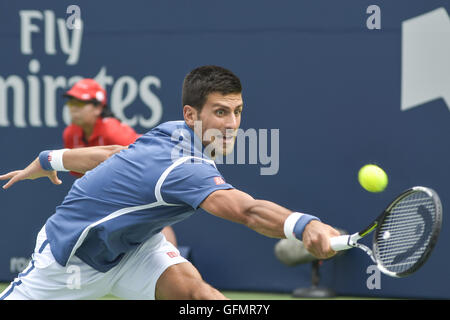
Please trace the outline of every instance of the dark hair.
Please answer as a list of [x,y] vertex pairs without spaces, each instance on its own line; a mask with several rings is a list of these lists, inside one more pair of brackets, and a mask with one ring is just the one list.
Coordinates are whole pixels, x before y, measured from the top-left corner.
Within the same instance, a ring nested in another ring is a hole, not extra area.
[[230,71],[222,67],[209,65],[211,66],[201,66],[191,71],[185,78],[183,82],[182,93],[182,106],[189,105],[200,111],[205,103],[209,93],[218,92],[224,95],[229,94],[242,92],[242,87],[239,78]]
[[106,104],[103,108],[102,113],[101,111],[100,117],[104,118],[109,117],[114,118],[120,121],[108,107]]

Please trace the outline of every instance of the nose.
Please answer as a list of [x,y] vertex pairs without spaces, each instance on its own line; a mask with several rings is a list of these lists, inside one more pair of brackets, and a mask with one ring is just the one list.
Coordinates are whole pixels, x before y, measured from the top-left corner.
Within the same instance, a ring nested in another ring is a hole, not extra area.
[[230,113],[230,115],[228,118],[227,116],[226,129],[231,129],[236,130],[239,126],[239,120],[237,116],[233,113]]

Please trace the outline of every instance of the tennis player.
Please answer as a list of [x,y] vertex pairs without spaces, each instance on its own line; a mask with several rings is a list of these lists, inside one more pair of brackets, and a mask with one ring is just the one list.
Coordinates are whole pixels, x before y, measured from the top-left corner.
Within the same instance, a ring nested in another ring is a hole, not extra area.
[[[85,78],[75,83],[63,96],[68,99],[66,104],[69,109],[71,120],[71,124],[65,128],[63,135],[64,147],[69,149],[92,146],[117,145],[126,146],[132,144],[141,134],[136,133],[134,129],[126,124],[117,119],[107,106],[107,95],[106,91],[95,79]],[[162,232],[168,241],[177,246],[177,241],[175,233],[172,227],[168,226],[163,228]],[[82,174],[75,172],[70,173],[81,178]]]
[[[77,180],[62,203],[39,232],[31,262],[0,295],[0,299],[96,299],[109,293],[125,299],[227,299],[220,292],[204,281],[196,268],[179,254],[178,250],[160,234],[162,228],[187,218],[200,208],[216,216],[242,224],[268,237],[301,239],[311,253],[320,259],[329,258],[336,253],[330,249],[329,238],[339,235],[338,231],[311,215],[292,211],[272,202],[256,199],[227,183],[216,167],[214,162],[204,151],[213,143],[217,146],[216,151],[231,152],[234,142],[234,135],[240,124],[243,106],[241,81],[229,70],[215,66],[203,66],[193,70],[184,79],[182,95],[184,121],[166,122],[151,130],[128,147],[113,146],[44,151],[26,168],[0,176],[1,180],[9,180],[2,188],[8,188],[18,181],[48,176],[53,183],[60,183],[55,171],[72,170],[86,174]],[[196,120],[202,123],[202,135],[194,133]],[[209,131],[222,133],[214,136],[204,135]],[[180,149],[180,137],[187,143]]]

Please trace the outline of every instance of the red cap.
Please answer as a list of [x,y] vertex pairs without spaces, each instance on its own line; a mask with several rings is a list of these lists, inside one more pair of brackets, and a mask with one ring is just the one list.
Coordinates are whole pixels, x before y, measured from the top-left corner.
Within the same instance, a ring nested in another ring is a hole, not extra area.
[[87,78],[81,80],[74,84],[72,88],[63,95],[66,97],[71,97],[75,98],[79,100],[86,101],[96,100],[102,104],[102,105],[106,105],[107,101],[106,93],[105,89],[102,88],[99,83],[92,79]]

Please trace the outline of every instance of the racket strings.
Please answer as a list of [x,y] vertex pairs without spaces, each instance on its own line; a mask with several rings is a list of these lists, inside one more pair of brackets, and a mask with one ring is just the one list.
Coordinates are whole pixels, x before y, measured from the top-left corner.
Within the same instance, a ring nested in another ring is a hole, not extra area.
[[394,205],[380,226],[376,236],[377,248],[376,253],[383,266],[390,271],[400,273],[409,269],[421,258],[429,243],[432,232],[432,228],[435,221],[435,213],[436,211],[433,200],[424,192],[416,192],[407,196]]

